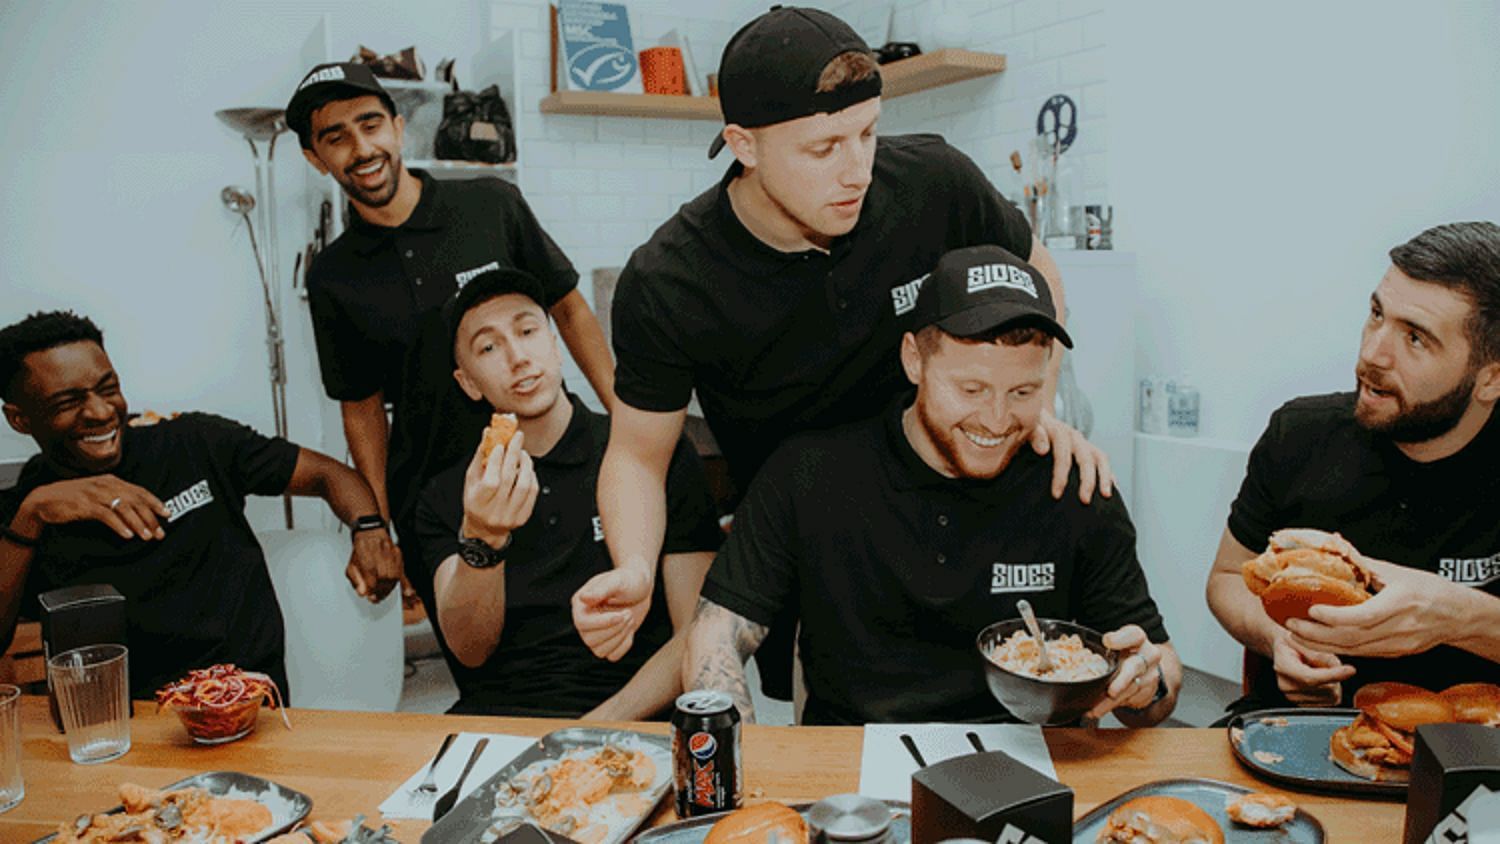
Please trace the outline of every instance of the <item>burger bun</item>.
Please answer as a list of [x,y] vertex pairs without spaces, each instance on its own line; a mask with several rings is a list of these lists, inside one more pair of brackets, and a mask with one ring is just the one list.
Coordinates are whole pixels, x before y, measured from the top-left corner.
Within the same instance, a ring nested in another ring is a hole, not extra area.
[[805,844],[808,840],[808,826],[802,815],[788,806],[773,801],[732,811],[714,823],[703,844],[762,844],[773,840],[790,844]]
[[1155,844],[1224,844],[1223,828],[1203,809],[1190,801],[1160,794],[1135,798],[1123,803],[1111,813],[1097,840],[1097,844],[1133,844],[1137,841],[1149,841]]

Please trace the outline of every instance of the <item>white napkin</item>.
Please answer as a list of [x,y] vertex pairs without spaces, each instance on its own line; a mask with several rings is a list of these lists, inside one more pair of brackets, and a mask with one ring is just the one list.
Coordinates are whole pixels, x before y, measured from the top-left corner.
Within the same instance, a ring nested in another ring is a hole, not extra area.
[[871,724],[864,727],[862,760],[859,792],[863,795],[880,799],[907,801],[911,800],[911,777],[918,765],[900,739],[902,734],[910,735],[928,765],[951,758],[976,752],[965,733],[976,732],[987,751],[1003,751],[1022,763],[1055,780],[1056,774],[1041,728],[1033,725]]
[[[437,796],[441,796],[455,784],[479,739],[488,738],[489,743],[465,780],[459,801],[507,765],[522,752],[536,742],[537,738],[465,732],[456,737],[436,767]],[[430,820],[437,797],[413,800],[413,789],[424,780],[431,760],[428,759],[380,805],[379,809],[386,819],[407,819]]]

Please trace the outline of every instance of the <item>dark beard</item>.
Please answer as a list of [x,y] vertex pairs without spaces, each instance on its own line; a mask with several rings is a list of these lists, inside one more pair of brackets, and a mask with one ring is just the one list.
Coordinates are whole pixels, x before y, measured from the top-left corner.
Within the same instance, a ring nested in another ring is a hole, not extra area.
[[[345,179],[336,179],[342,188],[351,199],[366,207],[379,208],[389,204],[395,197],[400,183],[402,164],[400,156],[387,158],[387,166],[391,174],[388,184],[378,193],[370,193],[357,186],[352,174],[345,172]],[[356,167],[371,163],[366,161],[359,163]]]
[[[1375,423],[1360,417],[1356,404],[1356,422],[1365,429],[1387,436],[1395,442],[1405,444],[1423,443],[1441,437],[1455,428],[1467,410],[1477,381],[1477,372],[1471,369],[1453,390],[1435,399],[1408,407],[1403,406],[1396,416],[1385,422]],[[1357,380],[1356,391],[1360,388]]]

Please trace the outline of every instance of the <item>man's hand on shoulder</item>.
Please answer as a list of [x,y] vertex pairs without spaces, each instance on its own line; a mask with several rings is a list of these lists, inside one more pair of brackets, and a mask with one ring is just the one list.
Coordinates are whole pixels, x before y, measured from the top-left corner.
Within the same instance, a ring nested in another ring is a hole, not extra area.
[[636,567],[617,567],[590,578],[573,596],[571,601],[573,621],[584,642],[596,656],[616,662],[631,650],[635,631],[640,627],[650,607],[654,582],[646,572]]
[[1054,459],[1052,494],[1055,499],[1061,499],[1065,492],[1069,476],[1074,463],[1078,465],[1080,476],[1079,498],[1085,504],[1090,503],[1096,486],[1103,497],[1111,497],[1116,480],[1105,452],[1092,444],[1078,431],[1060,420],[1049,410],[1043,410],[1031,438],[1031,447],[1039,456],[1051,453]]
[[29,537],[39,537],[44,527],[83,521],[97,521],[103,523],[124,539],[159,540],[165,537],[163,525],[171,514],[156,496],[144,488],[122,480],[110,473],[60,481],[37,487],[26,496],[12,522],[12,529]]
[[1464,616],[1463,605],[1470,589],[1453,583],[1437,575],[1362,556],[1360,562],[1375,573],[1385,585],[1380,592],[1361,604],[1349,606],[1317,605],[1310,609],[1311,621],[1293,619],[1287,623],[1299,646],[1309,649],[1357,656],[1392,657],[1420,653],[1468,634],[1474,620]]

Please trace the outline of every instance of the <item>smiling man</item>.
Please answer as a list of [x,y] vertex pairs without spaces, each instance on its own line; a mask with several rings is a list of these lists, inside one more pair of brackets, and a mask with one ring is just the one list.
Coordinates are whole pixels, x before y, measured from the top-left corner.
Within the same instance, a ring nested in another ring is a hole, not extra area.
[[[1358,687],[1376,681],[1402,681],[1438,690],[1465,681],[1500,682],[1500,417],[1493,411],[1500,398],[1500,228],[1491,222],[1440,225],[1389,251],[1392,264],[1372,294],[1355,369],[1356,392],[1298,398],[1277,409],[1249,459],[1248,471],[1232,509],[1206,589],[1210,606],[1224,627],[1251,651],[1270,660],[1272,670],[1258,673],[1243,708],[1296,704],[1348,705]],[[1240,567],[1265,546],[1272,531],[1290,526],[1339,531],[1363,554],[1386,588],[1358,607],[1313,607],[1311,621],[1291,620],[1286,628],[1276,625],[1244,584]]]
[[683,638],[704,574],[722,537],[700,464],[686,440],[678,441],[669,472],[669,519],[655,602],[630,651],[613,663],[593,656],[573,627],[570,604],[577,591],[612,568],[597,514],[594,490],[609,431],[608,418],[593,412],[563,389],[559,348],[543,305],[541,284],[523,271],[497,270],[476,276],[446,309],[455,379],[469,397],[517,417],[518,432],[506,447],[495,447],[486,458],[479,436],[463,445],[472,454],[433,478],[421,494],[416,513],[417,540],[435,591],[434,618],[452,653],[449,665],[460,691],[456,713],[643,720],[661,715],[678,693]]
[[[1104,642],[1122,653],[1122,667],[1092,716],[1115,710],[1127,725],[1155,724],[1171,713],[1182,672],[1135,555],[1133,526],[1117,497],[1084,504],[1073,494],[1051,497],[1051,462],[1026,446],[1040,417],[1053,340],[1073,345],[1057,318],[1050,292],[1036,268],[996,246],[976,246],[947,253],[922,284],[898,360],[914,390],[869,421],[792,439],[771,457],[746,494],[729,537],[710,571],[688,639],[683,686],[728,691],[749,718],[751,703],[743,663],[761,646],[772,620],[789,604],[801,611],[800,651],[809,695],[802,717],[806,723],[840,723],[1009,720],[1010,716],[989,694],[976,649],[976,636],[992,622],[1018,617],[1017,601],[1025,597],[1042,617],[1074,621],[1107,633]],[[1073,472],[1066,492],[1076,493],[1078,474]]]
[[[606,406],[612,402],[612,365],[603,332],[577,287],[578,274],[541,226],[515,186],[504,180],[483,178],[439,182],[421,170],[409,170],[401,157],[406,123],[369,67],[353,62],[314,67],[301,82],[286,108],[287,123],[297,134],[308,163],[340,184],[352,210],[350,227],[312,261],[307,278],[308,297],[325,393],[340,402],[346,440],[355,465],[379,497],[383,513],[395,524],[399,538],[410,536],[417,493],[430,477],[464,455],[488,419],[489,408],[465,398],[452,382],[449,345],[438,311],[471,278],[489,269],[522,268],[542,282],[542,301],[582,371]],[[419,561],[402,543],[407,564],[419,570]],[[430,584],[417,582],[418,593],[430,600]],[[389,427],[386,406],[393,407]]]
[[[726,45],[719,70],[720,100],[726,124],[708,154],[728,149],[735,157],[720,183],[684,206],[632,255],[621,275],[612,309],[618,407],[613,409],[611,441],[601,478],[600,505],[620,574],[592,599],[578,623],[597,653],[610,656],[628,646],[633,623],[639,620],[662,530],[662,478],[694,393],[741,492],[770,454],[790,436],[874,416],[906,386],[896,356],[921,279],[948,250],[992,243],[1032,262],[1063,313],[1062,288],[1055,265],[1018,209],[1000,195],[973,161],[935,135],[877,136],[882,80],[874,57],[859,36],[839,18],[815,9],[776,7],[744,26]],[[1052,357],[1032,446],[1054,455],[1053,493],[1060,496],[1076,457],[1084,480],[1076,492],[1087,502],[1096,486],[1108,495],[1111,481],[1105,457],[1050,413],[1060,355]],[[788,665],[770,666],[762,659],[762,678],[773,697],[790,697]],[[780,644],[762,650],[789,657],[790,649]],[[779,636],[790,631],[789,619],[778,625]]]
[[214,415],[193,413],[141,427],[127,425],[128,405],[96,325],[70,312],[37,313],[0,331],[0,392],[7,421],[14,430],[35,440],[41,453],[26,463],[16,488],[0,493],[0,650],[10,641],[19,612],[34,616],[39,593],[81,584],[112,584],[127,600],[131,695],[140,699],[191,670],[226,661],[270,675],[287,694],[282,616],[260,546],[243,511],[247,494],[320,496],[353,531],[353,552],[345,573],[358,592],[376,601],[399,583],[400,561],[380,518],[374,496],[356,472],[329,458]]

